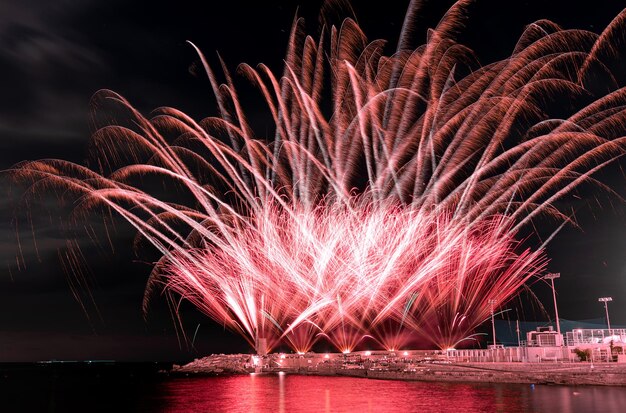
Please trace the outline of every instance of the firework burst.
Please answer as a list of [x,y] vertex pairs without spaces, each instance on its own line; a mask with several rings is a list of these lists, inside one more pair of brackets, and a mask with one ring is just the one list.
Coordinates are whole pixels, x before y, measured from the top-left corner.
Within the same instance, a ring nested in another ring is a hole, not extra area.
[[[624,153],[623,125],[626,115],[626,90],[615,83],[604,57],[616,55],[615,42],[626,15],[620,14],[601,36],[583,30],[564,30],[547,20],[534,23],[523,33],[510,58],[480,67],[472,51],[454,41],[468,2],[458,1],[429,35],[427,43],[415,49],[407,47],[419,1],[411,3],[396,51],[388,57],[383,40],[369,41],[353,19],[323,30],[318,40],[304,35],[302,19],[295,20],[281,76],[264,66],[239,65],[239,72],[259,88],[276,129],[271,136],[257,136],[240,103],[234,81],[222,61],[225,82],[221,84],[201,52],[197,50],[216,96],[219,115],[197,122],[173,108],[158,108],[149,119],[139,114],[122,96],[103,90],[93,97],[95,133],[90,148],[94,169],[58,160],[26,161],[12,170],[19,179],[31,179],[33,193],[53,186],[76,196],[81,212],[100,205],[124,217],[160,254],[147,287],[146,302],[154,290],[175,292],[216,321],[240,333],[253,345],[261,337],[272,347],[283,341],[299,352],[306,352],[322,337],[342,351],[351,351],[363,340],[371,340],[388,349],[397,349],[419,337],[441,348],[453,347],[470,335],[489,314],[489,300],[506,304],[529,279],[542,273],[547,263],[542,246],[533,250],[522,245],[518,232],[540,214],[566,224],[572,218],[554,204],[584,182],[595,182],[591,175]],[[592,95],[587,85],[598,70],[610,80],[611,90],[561,120],[550,118],[550,102],[577,102]],[[148,183],[156,181],[176,191],[155,191]],[[103,122],[106,110],[116,115]]]

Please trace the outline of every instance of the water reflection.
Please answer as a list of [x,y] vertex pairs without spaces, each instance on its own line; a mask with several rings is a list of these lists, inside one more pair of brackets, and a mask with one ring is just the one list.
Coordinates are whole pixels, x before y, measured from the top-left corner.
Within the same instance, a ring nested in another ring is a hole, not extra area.
[[278,374],[279,382],[279,412],[281,413],[285,413],[285,377],[285,373],[281,372]]
[[155,394],[163,411],[174,412],[190,411],[259,413],[264,412],[485,412],[551,412],[576,413],[621,411],[626,405],[626,390],[618,387],[581,387],[499,384],[430,383],[372,380],[338,377],[310,377],[280,374],[282,375],[257,375],[216,378],[197,378],[175,379],[162,383]]

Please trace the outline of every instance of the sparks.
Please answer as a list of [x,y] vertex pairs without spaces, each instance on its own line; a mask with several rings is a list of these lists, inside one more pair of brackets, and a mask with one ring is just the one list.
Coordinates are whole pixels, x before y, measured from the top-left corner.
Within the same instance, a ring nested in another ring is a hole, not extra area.
[[[625,139],[617,128],[626,124],[626,90],[618,87],[565,119],[549,119],[544,97],[566,99],[585,93],[590,72],[612,46],[613,33],[624,26],[625,13],[618,16],[601,36],[583,30],[563,30],[545,19],[527,27],[511,57],[480,68],[471,50],[455,42],[452,34],[461,27],[467,1],[458,1],[429,35],[427,43],[411,51],[407,45],[412,18],[407,18],[396,53],[386,57],[381,40],[369,42],[353,19],[324,30],[318,40],[303,34],[302,19],[295,19],[281,76],[262,66],[241,65],[238,71],[259,88],[275,126],[272,134],[263,136],[254,131],[239,100],[233,78],[223,64],[226,82],[222,85],[202,53],[197,50],[217,98],[219,115],[197,122],[174,108],[159,108],[149,120],[115,92],[100,91],[92,102],[97,115],[108,108],[118,114],[118,123],[103,123],[104,116],[93,116],[97,128],[90,149],[95,169],[59,160],[24,162],[12,170],[19,179],[32,179],[32,193],[56,186],[77,197],[80,212],[102,206],[126,219],[160,253],[146,290],[146,303],[154,291],[169,291],[190,302],[217,322],[237,331],[253,346],[263,340],[269,350],[284,342],[301,355],[322,338],[347,355],[364,342],[398,350],[419,337],[442,349],[458,346],[489,316],[491,299],[500,306],[510,300],[530,278],[540,276],[548,264],[542,246],[533,250],[524,246],[518,234],[538,215],[552,217],[566,224],[571,218],[554,205],[583,182],[594,182],[592,174],[624,154]],[[151,178],[169,187],[167,191],[150,188]],[[409,15],[414,15],[420,2],[412,2]]]

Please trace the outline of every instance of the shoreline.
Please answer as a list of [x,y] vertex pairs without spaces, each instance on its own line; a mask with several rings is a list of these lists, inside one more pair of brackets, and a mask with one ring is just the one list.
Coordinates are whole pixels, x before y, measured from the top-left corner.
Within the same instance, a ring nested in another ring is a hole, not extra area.
[[434,382],[497,383],[532,384],[581,386],[591,385],[614,386],[626,386],[626,364],[608,363],[578,363],[561,362],[537,364],[532,363],[469,363],[425,364],[411,371],[366,369],[362,368],[321,368],[317,369],[297,368],[234,369],[210,367],[206,368],[196,361],[183,366],[175,366],[167,373],[173,377],[208,376],[220,377],[234,375],[265,374],[276,374],[281,373],[308,376],[343,377],[352,377],[369,379]]

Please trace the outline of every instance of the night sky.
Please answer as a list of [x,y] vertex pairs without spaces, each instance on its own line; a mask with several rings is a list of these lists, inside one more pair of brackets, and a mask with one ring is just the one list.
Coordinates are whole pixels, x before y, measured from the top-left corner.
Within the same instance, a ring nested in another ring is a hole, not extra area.
[[[276,0],[257,2],[252,6],[240,0],[226,2],[87,0],[42,1],[2,0],[0,10],[0,170],[25,159],[56,158],[82,162],[89,137],[88,102],[93,93],[105,87],[121,94],[145,114],[159,106],[175,106],[197,119],[217,113],[207,80],[198,66],[198,58],[185,40],[194,41],[216,65],[214,51],[218,51],[233,70],[239,62],[264,63],[279,71],[290,27],[300,2],[298,13],[306,18],[309,33],[317,34],[317,11],[322,1]],[[4,176],[0,177],[0,361],[24,361],[52,359],[184,360],[212,352],[250,351],[244,340],[216,325],[187,305],[182,306],[183,326],[190,339],[198,329],[194,346],[178,340],[165,298],[156,296],[145,320],[141,308],[143,290],[151,267],[133,255],[130,247],[133,232],[121,226],[114,241],[116,254],[92,256],[91,290],[97,309],[89,303],[85,312],[73,295],[58,260],[58,250],[66,243],[54,226],[54,215],[64,214],[51,197],[40,199],[45,208],[35,209],[39,258],[28,235],[22,245],[27,268],[19,270],[16,265],[17,246],[11,221],[20,210],[20,190]],[[599,318],[604,314],[597,297],[611,295],[610,311],[612,324],[626,324],[626,208],[613,196],[591,193],[581,204],[577,217],[582,229],[566,228],[549,245],[550,271],[562,272],[557,284],[560,317],[572,320]],[[474,49],[483,64],[507,57],[526,24],[545,17],[567,28],[580,28],[600,32],[626,4],[613,0],[575,3],[569,0],[504,2],[500,0],[477,1],[459,40]],[[353,8],[369,39],[386,38],[393,47],[409,0],[354,0]],[[451,2],[431,1],[426,7],[413,45],[422,44],[427,27],[433,27]],[[254,124],[262,128],[270,123],[255,113],[255,96],[240,78],[244,103]],[[616,166],[602,176],[622,197],[626,195],[623,177]],[[551,293],[547,285],[538,282],[531,288],[552,315]],[[526,295],[520,300],[525,318],[547,318]]]

